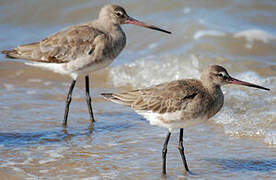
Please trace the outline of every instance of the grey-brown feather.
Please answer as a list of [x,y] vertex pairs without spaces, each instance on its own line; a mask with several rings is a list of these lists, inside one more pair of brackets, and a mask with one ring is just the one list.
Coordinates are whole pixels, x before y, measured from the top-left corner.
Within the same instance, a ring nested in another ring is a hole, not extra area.
[[75,60],[81,56],[88,56],[92,54],[94,48],[93,43],[96,37],[104,34],[103,32],[88,25],[80,25],[78,26],[73,26],[69,28],[56,33],[40,42],[40,49],[43,56],[48,57],[54,57],[60,60],[62,60],[66,62]]
[[108,100],[113,97],[111,96],[114,94],[110,93],[101,93],[102,96]]
[[143,110],[161,113],[172,112],[185,109],[189,103],[193,101],[193,99],[200,95],[204,93],[204,88],[199,80],[195,80],[189,79],[191,80],[182,80],[174,81],[169,83],[165,83],[145,89],[130,91],[131,92],[108,94],[104,94],[104,96],[112,101],[121,102],[119,103],[125,105],[137,110]]
[[[202,84],[200,80],[191,79],[182,80],[174,81],[157,85],[150,88],[143,89],[120,93],[107,93],[103,94],[104,97],[116,103],[131,107],[135,110],[142,111],[156,112],[161,114],[173,112],[182,111],[182,118],[187,119],[196,118],[205,116],[209,118],[215,114],[219,111],[223,104],[223,99],[222,100],[210,94],[206,88]],[[220,89],[215,89],[218,93],[223,98],[223,95]]]
[[1,52],[1,53],[6,55],[7,58],[15,58],[14,55],[18,53],[14,50],[4,50],[2,51]]
[[42,40],[42,41],[29,44],[22,45],[12,50],[6,50],[1,52],[7,55],[7,57],[12,58],[16,58],[25,59],[33,61],[51,63],[64,63],[75,60],[81,56],[90,56],[95,48],[95,44],[94,46],[93,43],[96,37],[104,34],[103,32],[90,26],[86,24],[87,25],[83,25],[73,26],[58,32]]

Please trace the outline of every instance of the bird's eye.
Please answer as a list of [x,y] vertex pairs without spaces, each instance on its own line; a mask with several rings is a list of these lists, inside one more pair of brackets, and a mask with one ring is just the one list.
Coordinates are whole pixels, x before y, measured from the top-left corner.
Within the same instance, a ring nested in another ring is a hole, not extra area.
[[122,17],[123,14],[119,11],[117,13],[116,11],[116,15],[119,17]]
[[221,73],[217,74],[218,77],[222,77],[225,76]]

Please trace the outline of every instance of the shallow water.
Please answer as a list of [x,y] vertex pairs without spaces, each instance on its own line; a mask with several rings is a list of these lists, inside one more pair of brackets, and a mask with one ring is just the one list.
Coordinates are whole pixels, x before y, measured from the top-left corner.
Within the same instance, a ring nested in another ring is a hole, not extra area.
[[276,5],[275,1],[224,0],[200,1],[115,1],[76,1],[70,0],[52,1],[32,0],[26,1],[14,0],[0,1],[0,50],[39,40],[63,27],[88,21],[97,17],[98,10],[103,4],[112,3],[121,4],[127,9],[128,14],[144,21],[158,25],[173,32],[169,35],[128,25],[123,26],[128,37],[126,48],[109,67],[92,74],[92,99],[95,116],[97,121],[93,127],[89,127],[89,117],[86,107],[83,78],[80,78],[74,91],[69,116],[69,125],[67,129],[60,127],[63,117],[64,103],[71,79],[57,74],[27,66],[19,61],[10,61],[0,55],[0,179],[165,179],[161,174],[161,148],[166,135],[166,129],[150,126],[146,120],[127,108],[105,101],[100,97],[100,93],[146,87],[163,82],[186,78],[199,78],[201,70],[211,64],[220,64],[227,68],[232,76],[271,88],[270,92],[239,86],[224,86],[225,104],[222,110],[205,124],[184,129],[184,143],[186,156],[193,175],[184,175],[181,160],[177,148],[178,132],[174,133],[169,145],[167,164],[168,179],[276,179],[276,173],[276,46]]

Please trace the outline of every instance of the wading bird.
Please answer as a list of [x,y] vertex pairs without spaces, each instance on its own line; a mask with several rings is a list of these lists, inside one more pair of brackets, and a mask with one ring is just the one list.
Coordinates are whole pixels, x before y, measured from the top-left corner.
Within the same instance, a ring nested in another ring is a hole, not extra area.
[[265,90],[270,90],[270,89],[257,85],[239,80],[231,77],[226,70],[226,69],[218,65],[213,65],[202,72],[200,80],[192,79],[179,80],[161,84],[148,88],[139,90],[135,90],[127,92],[117,93],[103,93],[102,95],[107,99],[113,102],[130,107],[149,121],[151,125],[156,125],[168,128],[168,132],[163,146],[162,155],[163,160],[162,173],[164,176],[166,173],[166,162],[167,146],[173,129],[180,128],[179,141],[178,147],[185,169],[185,173],[190,171],[189,170],[184,152],[183,141],[183,128],[201,123],[212,117],[222,108],[224,101],[224,96],[220,86],[230,84],[235,84],[248,86]]
[[71,76],[73,80],[70,87],[67,97],[65,109],[63,125],[66,127],[70,103],[72,99],[72,94],[77,78],[81,75],[85,76],[86,99],[90,115],[91,123],[95,122],[93,114],[89,89],[89,73],[103,68],[109,65],[119,54],[125,46],[126,42],[126,37],[124,32],[121,28],[121,24],[132,24],[171,34],[171,32],[164,30],[152,25],[148,25],[129,16],[123,8],[117,5],[105,5],[100,11],[98,19],[84,24],[69,27],[53,34],[39,42],[36,42],[19,46],[11,50],[5,50],[1,52],[9,58],[23,59],[31,61],[26,64],[43,68],[58,73]]

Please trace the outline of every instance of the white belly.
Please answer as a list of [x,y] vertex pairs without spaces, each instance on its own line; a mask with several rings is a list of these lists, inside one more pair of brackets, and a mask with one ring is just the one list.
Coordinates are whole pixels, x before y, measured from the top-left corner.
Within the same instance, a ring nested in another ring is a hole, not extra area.
[[197,125],[206,121],[207,119],[207,117],[202,117],[194,119],[182,119],[181,116],[182,111],[178,111],[170,113],[166,113],[162,114],[156,113],[149,111],[136,111],[136,112],[144,117],[149,121],[151,125],[154,125],[167,128],[170,129],[180,128],[184,128]]
[[106,67],[111,64],[113,60],[111,59],[106,59],[103,61],[101,61],[97,63],[91,64],[91,65],[84,68],[76,72],[80,75],[85,75],[92,72],[102,69]]

